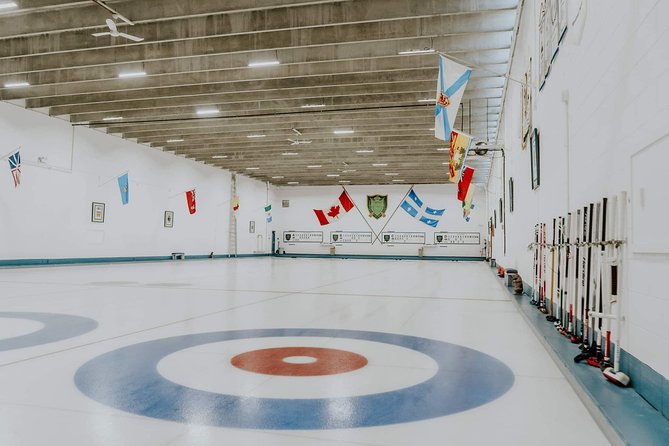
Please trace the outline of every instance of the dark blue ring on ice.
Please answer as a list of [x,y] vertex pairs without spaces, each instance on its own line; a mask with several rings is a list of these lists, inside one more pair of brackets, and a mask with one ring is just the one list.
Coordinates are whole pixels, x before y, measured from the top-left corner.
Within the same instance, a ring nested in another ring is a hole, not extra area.
[[[484,353],[458,345],[424,338],[387,333],[329,329],[257,329],[204,333],[165,338],[124,347],[101,355],[84,364],[75,374],[75,383],[82,392],[94,400],[119,409],[144,416],[186,423],[250,429],[322,429],[351,428],[409,422],[443,416],[474,408],[494,400],[510,389],[514,381],[514,374],[504,363]],[[389,344],[411,349],[429,356],[440,366],[432,378],[418,384],[392,391],[366,395],[330,398],[302,399],[259,398],[216,393],[190,388],[167,380],[157,370],[157,363],[169,354],[188,348],[210,343],[241,339],[288,336],[329,337],[355,339]]]
[[40,345],[59,341],[81,335],[96,328],[98,324],[95,320],[80,316],[61,314],[33,312],[0,312],[0,318],[7,318],[31,320],[43,323],[44,325],[41,329],[27,334],[4,339],[0,339],[0,351],[12,350]]

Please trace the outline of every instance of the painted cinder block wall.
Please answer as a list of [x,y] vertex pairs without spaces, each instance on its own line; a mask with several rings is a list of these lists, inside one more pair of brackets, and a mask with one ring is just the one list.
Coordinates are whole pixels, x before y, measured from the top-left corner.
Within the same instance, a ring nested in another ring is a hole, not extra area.
[[[0,260],[153,256],[168,256],[173,252],[184,252],[188,255],[228,254],[231,173],[226,171],[125,140],[118,137],[82,127],[74,128],[67,122],[5,103],[0,103],[0,157],[19,147],[23,163],[20,187],[15,188],[6,159],[0,167]],[[252,253],[258,249],[257,235],[266,236],[264,209],[268,193],[266,184],[243,176],[237,176],[237,189],[242,202],[238,215],[238,253]],[[122,206],[116,176],[129,171],[129,204]],[[91,223],[91,205],[93,201],[106,203],[105,223]],[[184,191],[196,187],[197,213],[189,216]],[[174,228],[163,227],[164,210],[174,211]],[[256,221],[256,234],[249,234],[248,224],[250,220]],[[47,158],[41,164],[38,160],[39,156]]]
[[[524,1],[524,8],[511,69],[511,77],[521,80],[532,56],[533,62],[533,126],[539,128],[541,141],[541,185],[536,191],[530,190],[530,150],[521,150],[520,130],[521,86],[514,81],[509,84],[498,137],[506,148],[506,173],[515,180],[515,212],[506,211],[507,253],[496,243],[493,256],[504,266],[518,268],[527,283],[532,283],[532,253],[527,247],[533,240],[534,223],[542,221],[551,224],[552,218],[624,191],[628,191],[627,234],[622,280],[624,324],[621,346],[648,369],[637,375],[637,385],[650,387],[647,394],[665,395],[664,408],[669,414],[669,331],[665,330],[669,319],[669,294],[666,290],[666,278],[669,273],[669,238],[666,234],[666,223],[669,219],[667,166],[669,156],[669,3],[655,0],[625,1],[569,1],[569,29],[543,89],[538,91],[538,1]],[[501,175],[501,163],[495,162],[496,172],[489,186],[489,203],[496,203],[502,192],[501,184],[493,179]],[[647,383],[644,376],[656,376],[652,380],[662,382],[655,373],[664,378],[664,384]],[[582,3],[581,14],[575,17]]]

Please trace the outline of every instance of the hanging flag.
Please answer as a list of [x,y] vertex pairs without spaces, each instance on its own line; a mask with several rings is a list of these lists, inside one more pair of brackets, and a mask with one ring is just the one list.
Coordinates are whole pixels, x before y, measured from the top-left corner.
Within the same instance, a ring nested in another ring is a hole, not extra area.
[[345,190],[340,195],[337,202],[325,210],[313,209],[318,219],[321,226],[326,225],[338,219],[342,213],[347,213],[355,206]]
[[271,223],[272,221],[272,217],[270,214],[266,219],[267,223]]
[[15,188],[20,185],[21,164],[20,155],[18,149],[14,154],[8,157],[9,164],[13,178]]
[[232,200],[232,209],[235,213],[236,212],[239,210],[240,206],[239,198],[238,196],[234,196]]
[[471,211],[475,206],[473,203],[473,197],[475,189],[475,185],[471,184],[464,201],[462,203],[463,213],[463,217],[468,223],[470,220],[470,215]]
[[196,196],[195,189],[188,191],[186,191],[186,195],[189,213],[191,215],[196,213]]
[[454,130],[451,132],[450,147],[449,176],[449,181],[452,183],[457,183],[464,160],[469,149],[472,143],[473,138],[470,135]]
[[457,197],[459,201],[464,201],[467,195],[473,176],[475,170],[468,166],[463,166],[461,177],[458,182],[458,188]]
[[439,76],[437,84],[437,98],[435,112],[435,138],[447,141],[450,137],[453,126],[466,85],[471,75],[472,70],[440,55],[439,58]]
[[120,191],[122,204],[124,205],[128,204],[129,194],[129,189],[128,172],[118,177],[118,183]]
[[264,210],[267,214],[268,213],[270,212],[272,207],[271,204],[269,204],[265,206]]
[[444,215],[445,209],[434,209],[427,206],[420,199],[412,188],[407,197],[403,202],[401,206],[408,214],[425,224],[432,227],[436,227],[440,221],[440,217]]

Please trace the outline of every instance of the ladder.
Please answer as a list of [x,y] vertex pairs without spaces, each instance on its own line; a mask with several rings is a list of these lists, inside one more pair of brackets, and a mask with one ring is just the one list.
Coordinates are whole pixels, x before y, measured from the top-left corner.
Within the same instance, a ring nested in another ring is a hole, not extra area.
[[235,197],[237,196],[236,191],[236,175],[232,173],[231,182],[231,199],[229,209],[230,214],[229,225],[229,236],[228,247],[229,256],[233,257],[237,257],[237,222],[236,213],[233,209],[232,203]]

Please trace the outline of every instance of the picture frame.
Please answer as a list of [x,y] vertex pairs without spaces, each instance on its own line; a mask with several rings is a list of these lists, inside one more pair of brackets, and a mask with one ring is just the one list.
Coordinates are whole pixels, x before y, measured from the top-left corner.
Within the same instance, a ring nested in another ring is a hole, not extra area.
[[514,212],[514,181],[513,177],[510,177],[509,180],[508,192],[509,202],[509,212],[512,213]]
[[531,170],[532,190],[536,190],[540,185],[540,136],[537,128],[535,128],[531,137],[530,142],[530,154]]
[[169,228],[173,228],[174,211],[165,211],[164,214],[164,227]]
[[255,221],[249,221],[249,233],[253,234],[254,232],[255,234]]
[[104,223],[105,215],[105,203],[97,202],[92,202],[91,218],[91,222],[98,223]]

